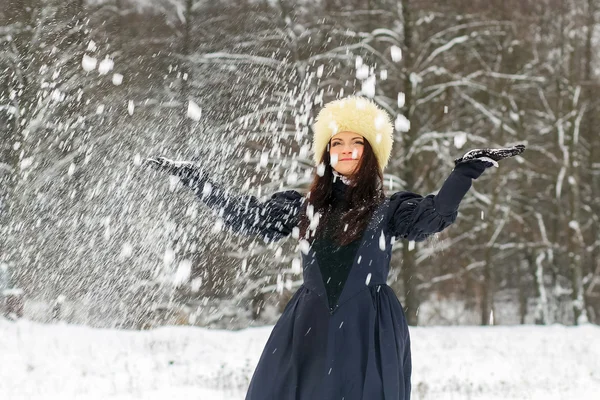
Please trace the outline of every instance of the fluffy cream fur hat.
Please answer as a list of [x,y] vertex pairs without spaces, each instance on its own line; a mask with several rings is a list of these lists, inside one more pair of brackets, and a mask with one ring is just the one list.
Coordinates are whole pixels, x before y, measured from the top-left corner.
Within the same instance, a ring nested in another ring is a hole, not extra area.
[[313,155],[315,163],[319,164],[330,140],[336,133],[347,131],[362,135],[369,143],[373,149],[381,169],[385,168],[388,163],[392,149],[394,128],[388,113],[368,98],[356,96],[351,96],[327,103],[320,111],[313,126],[314,131],[313,144]]

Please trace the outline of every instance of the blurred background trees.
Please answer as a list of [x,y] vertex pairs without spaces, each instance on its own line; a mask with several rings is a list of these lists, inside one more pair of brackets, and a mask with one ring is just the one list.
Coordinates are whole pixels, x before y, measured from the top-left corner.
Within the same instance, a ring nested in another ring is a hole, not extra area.
[[396,242],[389,283],[401,299],[411,324],[600,323],[599,199],[600,139],[598,132],[598,0],[487,1],[345,0],[263,1],[143,0],[6,0],[0,6],[0,263],[13,284],[26,292],[25,315],[32,318],[51,321],[59,299],[61,319],[98,326],[143,328],[168,323],[194,324],[234,328],[273,322],[302,278],[295,238],[268,245],[254,238],[239,237],[222,228],[216,210],[209,210],[174,180],[139,169],[139,161],[150,154],[192,160],[209,169],[214,180],[235,193],[265,198],[279,189],[306,191],[314,173],[310,151],[312,120],[324,102],[353,93],[371,97],[392,115],[396,129],[392,161],[385,172],[386,191],[410,190],[425,194],[436,191],[453,167],[453,159],[471,148],[527,143],[528,152],[481,176],[463,203],[456,225],[423,244]]

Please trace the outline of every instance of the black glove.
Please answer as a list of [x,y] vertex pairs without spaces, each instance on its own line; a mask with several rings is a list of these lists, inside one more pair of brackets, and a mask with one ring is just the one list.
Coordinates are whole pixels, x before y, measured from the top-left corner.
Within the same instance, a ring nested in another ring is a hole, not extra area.
[[461,157],[454,160],[456,166],[464,162],[475,159],[479,159],[483,161],[490,161],[496,162],[503,159],[521,154],[525,149],[525,145],[518,145],[510,147],[496,149],[492,149],[488,148],[484,149],[475,149],[471,150]]
[[193,163],[188,161],[177,161],[168,159],[164,157],[157,157],[155,158],[147,158],[142,162],[142,166],[156,170],[165,172],[171,175],[179,177],[182,183],[191,187],[194,186],[206,178],[206,173],[199,167]]

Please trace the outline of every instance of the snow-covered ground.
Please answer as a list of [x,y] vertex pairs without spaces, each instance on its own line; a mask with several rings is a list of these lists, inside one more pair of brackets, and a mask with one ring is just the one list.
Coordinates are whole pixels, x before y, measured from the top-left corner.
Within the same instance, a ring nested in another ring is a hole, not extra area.
[[[161,400],[179,398],[206,400],[242,400],[251,374],[272,327],[251,328],[237,332],[188,327],[170,327],[140,332],[97,329],[67,325],[45,325],[27,321],[11,322],[0,319],[0,400],[42,399],[89,399],[126,400],[130,399]],[[458,400],[556,399],[575,400],[600,400],[600,326],[565,327],[556,325],[548,327],[531,326],[499,327],[429,327],[412,329],[413,355],[413,399]]]

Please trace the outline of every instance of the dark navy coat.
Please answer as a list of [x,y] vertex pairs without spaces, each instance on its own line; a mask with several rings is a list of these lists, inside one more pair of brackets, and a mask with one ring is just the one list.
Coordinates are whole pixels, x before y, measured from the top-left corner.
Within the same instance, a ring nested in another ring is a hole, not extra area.
[[[421,196],[407,191],[397,192],[383,202],[377,209],[363,235],[347,279],[336,305],[330,308],[317,259],[312,249],[302,253],[303,282],[286,306],[269,337],[254,373],[245,400],[409,400],[411,388],[411,359],[409,331],[402,306],[393,290],[386,284],[394,240],[403,239],[421,241],[433,234],[441,231],[455,221],[459,202],[471,185],[471,179],[475,179],[485,170],[485,164],[474,162],[456,168],[436,195]],[[196,190],[206,203],[217,207],[226,224],[236,231],[261,235],[267,240],[278,240],[290,234],[297,225],[304,198],[296,191],[276,192],[270,199],[262,203],[252,196],[232,197],[210,183],[212,190]]]

